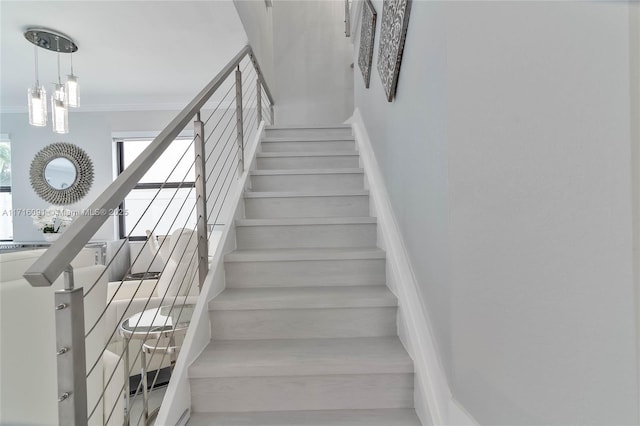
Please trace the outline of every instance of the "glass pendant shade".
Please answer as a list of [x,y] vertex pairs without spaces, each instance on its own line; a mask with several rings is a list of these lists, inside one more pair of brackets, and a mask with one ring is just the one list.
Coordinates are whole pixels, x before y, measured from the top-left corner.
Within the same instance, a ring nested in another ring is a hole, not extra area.
[[67,102],[69,107],[76,108],[80,106],[80,90],[79,86],[78,79],[75,75],[72,74],[67,76],[66,88]]
[[46,91],[43,86],[36,86],[28,89],[28,99],[29,119],[29,123],[34,126],[40,126],[38,127],[46,126],[47,122],[47,114]]
[[68,127],[68,108],[65,93],[65,86],[61,84],[56,84],[54,94],[52,97],[52,118],[53,132],[61,134],[65,134],[69,132]]

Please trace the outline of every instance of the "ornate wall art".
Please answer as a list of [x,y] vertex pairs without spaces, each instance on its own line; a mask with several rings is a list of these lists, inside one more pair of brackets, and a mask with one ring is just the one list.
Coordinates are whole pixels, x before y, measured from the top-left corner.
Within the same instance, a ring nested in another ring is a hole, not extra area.
[[56,205],[66,205],[74,203],[84,197],[92,185],[94,174],[92,161],[82,149],[72,144],[60,142],[49,145],[38,152],[32,161],[30,169],[30,177],[31,185],[36,193],[44,200]]
[[358,64],[363,76],[366,88],[369,88],[371,72],[376,26],[377,14],[371,1],[372,0],[365,0],[363,6],[361,30],[359,51]]
[[411,0],[384,0],[383,7],[379,53],[377,67],[389,103],[393,100],[396,90],[408,24],[411,4]]

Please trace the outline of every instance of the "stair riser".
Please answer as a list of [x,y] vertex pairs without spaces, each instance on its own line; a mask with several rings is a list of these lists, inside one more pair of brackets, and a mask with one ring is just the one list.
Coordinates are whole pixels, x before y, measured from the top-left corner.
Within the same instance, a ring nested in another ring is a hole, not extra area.
[[317,152],[340,151],[346,151],[355,152],[355,142],[352,140],[334,140],[330,141],[276,141],[263,142],[261,145],[263,152]]
[[381,307],[377,308],[308,309],[239,310],[210,310],[210,317],[212,328],[212,339],[217,340],[278,339],[313,338],[342,338],[392,336],[397,334],[396,319],[397,307]]
[[255,426],[422,426],[413,408],[404,408],[402,409],[343,410],[296,411],[237,413],[192,413],[189,422],[189,426],[246,426],[250,425]]
[[367,247],[376,247],[376,224],[368,224],[318,225],[257,226],[240,226],[236,228],[236,234],[238,249],[298,248]]
[[257,175],[251,177],[252,189],[255,191],[283,191],[330,190],[364,190],[364,175],[361,173],[355,173],[351,174],[341,173],[340,174],[294,175]]
[[352,195],[350,196],[322,196],[288,197],[245,198],[245,213],[247,219],[264,218],[325,217],[338,217],[369,216],[369,199],[368,195]]
[[374,375],[293,376],[281,377],[262,377],[212,378],[190,379],[192,410],[196,412],[233,412],[355,409],[408,408],[413,407],[413,374],[380,374]]
[[273,129],[265,129],[265,137],[270,138],[289,138],[302,137],[306,138],[313,137],[321,138],[324,137],[353,137],[352,129],[348,127],[338,127],[336,128],[295,128]]
[[288,157],[257,157],[257,168],[261,170],[284,170],[307,169],[326,169],[349,168],[359,168],[359,160],[358,156],[348,155],[343,156],[310,156]]
[[231,288],[274,287],[325,286],[354,285],[384,285],[386,280],[385,273],[385,259],[369,259],[361,260],[352,260],[297,261],[293,262],[278,261],[260,262],[225,262],[226,285]]

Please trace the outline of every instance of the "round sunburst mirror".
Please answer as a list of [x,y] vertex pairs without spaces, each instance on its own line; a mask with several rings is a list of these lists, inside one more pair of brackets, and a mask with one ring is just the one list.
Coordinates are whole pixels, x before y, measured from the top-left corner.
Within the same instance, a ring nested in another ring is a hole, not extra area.
[[61,142],[49,145],[38,152],[32,161],[30,169],[30,179],[33,189],[42,199],[55,205],[65,205],[72,204],[83,198],[88,192],[93,182],[93,165],[91,160],[84,150],[72,144]]

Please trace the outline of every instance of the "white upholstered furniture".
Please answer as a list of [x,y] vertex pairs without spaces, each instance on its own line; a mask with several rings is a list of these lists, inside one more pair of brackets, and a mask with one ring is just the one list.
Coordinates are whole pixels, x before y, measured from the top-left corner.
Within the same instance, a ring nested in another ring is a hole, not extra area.
[[[54,305],[53,291],[63,289],[63,278],[58,279],[51,288],[33,288],[21,275],[46,250],[30,250],[0,254],[0,381],[1,385],[0,400],[0,424],[26,424],[49,425],[57,424],[57,386]],[[105,268],[101,265],[95,265],[95,252],[90,249],[83,249],[73,262],[75,287],[87,287],[96,281]],[[107,282],[106,273],[94,289],[85,299],[85,327],[93,325],[105,306]],[[104,344],[104,334],[103,323],[86,339],[88,364],[96,359]],[[88,387],[89,399],[95,401],[102,390],[102,365],[99,365],[95,373],[89,377]],[[100,407],[91,424],[101,424],[103,411]]]

